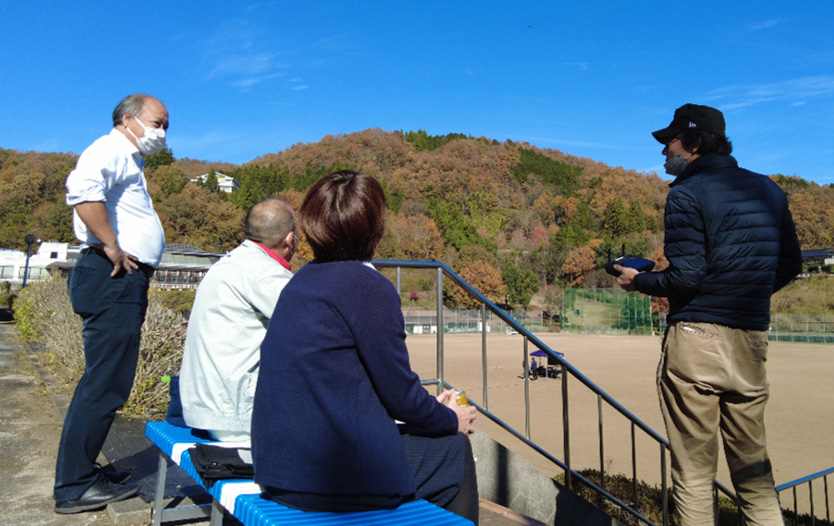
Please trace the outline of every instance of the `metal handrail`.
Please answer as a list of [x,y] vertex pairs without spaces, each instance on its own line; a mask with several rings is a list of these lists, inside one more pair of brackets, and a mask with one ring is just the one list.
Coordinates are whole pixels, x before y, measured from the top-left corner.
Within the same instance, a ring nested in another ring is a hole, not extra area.
[[821,478],[823,481],[823,486],[826,517],[826,524],[831,524],[831,518],[829,498],[829,494],[828,475],[834,473],[834,467],[816,473],[802,477],[793,481],[780,485],[776,486],[776,491],[781,497],[781,492],[790,489],[792,490],[794,519],[794,524],[798,524],[797,487],[804,484],[808,484],[809,502],[809,507],[812,526],[816,525],[816,518],[814,510],[814,495],[812,482]]
[[[438,364],[436,380],[425,380],[425,384],[437,384],[439,389],[453,387],[444,380],[443,367],[444,356],[443,337],[443,280],[445,275],[481,303],[483,406],[470,400],[471,404],[500,427],[565,471],[565,484],[569,489],[572,485],[572,478],[577,478],[616,505],[646,524],[653,524],[634,507],[621,501],[606,490],[602,410],[603,402],[615,409],[631,423],[631,451],[633,503],[637,503],[636,433],[638,429],[659,444],[660,454],[663,525],[668,526],[669,520],[666,458],[670,447],[669,442],[610,396],[511,316],[501,309],[443,263],[432,261],[412,261],[379,259],[372,262],[376,267],[396,268],[397,291],[401,289],[401,268],[436,270],[437,276],[436,290]],[[525,433],[521,433],[488,410],[486,335],[487,311],[491,312],[523,336],[524,352],[524,367]],[[556,360],[561,366],[563,411],[564,461],[558,459],[530,439],[530,409],[528,351],[529,341],[545,352],[551,360]],[[568,376],[573,376],[597,395],[598,421],[600,444],[600,485],[594,483],[571,468],[570,455],[570,433],[568,385]],[[834,467],[776,487],[777,494],[788,489],[793,489],[794,513],[796,517],[797,509],[796,487],[808,483],[812,526],[815,522],[812,481],[823,478],[825,498],[826,520],[830,525],[830,513],[828,483],[827,475],[834,473]],[[716,480],[714,484],[714,497],[717,510],[719,494],[723,494],[739,505],[738,497],[732,491]],[[739,512],[739,525],[744,524],[743,516]]]
[[[572,488],[574,478],[578,479],[614,504],[645,524],[654,524],[636,509],[637,501],[636,430],[640,430],[643,434],[656,442],[659,447],[661,472],[663,526],[669,526],[668,500],[670,491],[667,485],[666,460],[669,447],[669,442],[614,399],[551,348],[445,265],[439,262],[427,261],[373,260],[373,264],[378,267],[396,269],[397,290],[401,290],[401,268],[437,270],[437,289],[437,379],[424,382],[429,384],[436,383],[439,389],[451,386],[444,380],[443,315],[443,280],[445,276],[480,302],[483,323],[481,327],[482,335],[483,405],[471,402],[481,413],[544,457],[564,470],[566,487]],[[524,344],[525,418],[526,433],[521,433],[489,411],[487,396],[486,316],[488,310],[522,335]],[[561,368],[564,446],[564,461],[560,460],[530,439],[530,415],[528,349],[529,341],[546,353],[550,359],[559,363]],[[571,468],[570,458],[570,432],[568,379],[571,375],[597,395],[600,441],[600,484],[596,484]],[[633,496],[633,505],[623,502],[605,489],[602,407],[604,402],[631,422],[631,437]]]

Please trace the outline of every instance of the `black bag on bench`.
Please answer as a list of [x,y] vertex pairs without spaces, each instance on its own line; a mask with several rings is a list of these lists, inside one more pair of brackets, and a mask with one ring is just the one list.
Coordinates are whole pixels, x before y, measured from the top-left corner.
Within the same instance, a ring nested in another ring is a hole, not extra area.
[[240,454],[242,450],[247,458],[252,458],[249,448],[228,448],[205,444],[197,444],[188,450],[193,464],[208,489],[217,481],[228,479],[254,479],[253,465],[243,460]]

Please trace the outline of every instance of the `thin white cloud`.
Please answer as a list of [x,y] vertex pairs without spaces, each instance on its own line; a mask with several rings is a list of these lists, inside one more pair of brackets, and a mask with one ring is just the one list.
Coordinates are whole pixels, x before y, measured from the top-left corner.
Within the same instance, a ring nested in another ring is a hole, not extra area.
[[249,88],[256,85],[268,80],[278,77],[282,76],[280,73],[270,74],[255,77],[251,77],[232,82],[233,86],[241,88]]
[[811,76],[764,84],[737,85],[727,86],[714,90],[707,95],[708,99],[717,102],[722,110],[730,110],[748,107],[763,103],[778,101],[793,105],[804,104],[810,99],[834,96],[834,76]]
[[264,48],[262,36],[264,31],[251,21],[240,19],[236,19],[221,25],[215,33],[208,36],[203,43],[204,56],[207,64],[205,77],[206,81],[224,81],[237,88],[247,90],[257,85],[286,74],[292,67],[292,62],[286,60],[286,54],[282,52],[272,52]]
[[228,55],[215,58],[215,65],[208,74],[209,79],[221,77],[240,75],[250,75],[263,73],[272,69],[275,67],[273,63],[274,57],[268,54],[262,53],[261,54],[247,55],[243,54],[237,55]]
[[307,84],[303,83],[303,78],[299,77],[291,79],[290,78],[291,88],[293,90],[304,90],[308,88]]
[[780,21],[773,19],[763,21],[752,24],[748,27],[749,31],[760,31],[772,28],[780,24]]

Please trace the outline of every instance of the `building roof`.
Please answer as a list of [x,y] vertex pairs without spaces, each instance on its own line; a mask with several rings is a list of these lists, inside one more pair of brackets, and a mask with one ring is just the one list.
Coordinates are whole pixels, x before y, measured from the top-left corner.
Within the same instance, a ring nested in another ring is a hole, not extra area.
[[802,259],[817,258],[826,258],[824,257],[834,256],[834,248],[827,248],[823,249],[802,250]]

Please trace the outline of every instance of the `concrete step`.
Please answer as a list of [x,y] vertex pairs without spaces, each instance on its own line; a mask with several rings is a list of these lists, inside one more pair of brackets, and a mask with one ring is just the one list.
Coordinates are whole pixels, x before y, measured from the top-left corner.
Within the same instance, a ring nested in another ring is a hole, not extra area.
[[545,523],[521,514],[493,502],[482,499],[480,501],[480,511],[479,515],[480,519],[479,526],[517,526],[521,525],[530,526],[545,526]]

